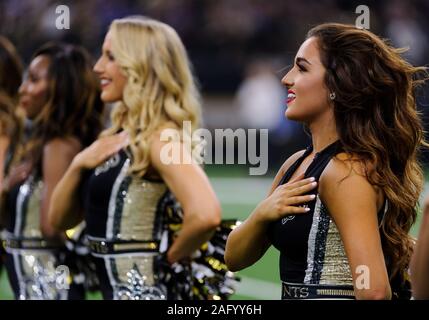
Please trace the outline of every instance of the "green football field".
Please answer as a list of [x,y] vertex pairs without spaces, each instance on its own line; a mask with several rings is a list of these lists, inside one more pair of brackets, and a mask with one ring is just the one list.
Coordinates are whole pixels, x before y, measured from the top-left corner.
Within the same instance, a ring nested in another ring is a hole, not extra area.
[[[218,168],[212,167],[207,169],[208,173],[213,186],[222,204],[223,214],[223,218],[236,218],[243,220],[250,214],[258,202],[262,200],[267,193],[273,178],[270,176],[261,177],[255,176],[248,176],[247,168],[241,167],[237,168],[229,167]],[[241,280],[238,284],[236,294],[232,296],[232,299],[280,299],[280,290],[278,266],[278,254],[277,250],[270,248],[263,258],[254,265],[238,273]],[[0,277],[0,299],[13,299],[5,272],[3,271]],[[419,223],[419,219],[411,231],[412,235],[417,236]],[[100,294],[92,294],[87,299],[100,299]],[[424,195],[429,189],[429,184],[426,184]]]

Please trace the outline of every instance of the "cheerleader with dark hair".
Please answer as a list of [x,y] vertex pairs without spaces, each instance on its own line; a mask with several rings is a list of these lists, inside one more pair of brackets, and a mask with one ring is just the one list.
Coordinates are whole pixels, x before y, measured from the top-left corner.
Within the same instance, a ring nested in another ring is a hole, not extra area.
[[37,50],[29,66],[27,75],[19,90],[19,104],[23,109],[26,117],[31,123],[30,135],[26,141],[22,141],[18,144],[19,152],[3,184],[3,206],[2,213],[5,223],[4,245],[7,252],[6,265],[11,285],[17,299],[71,299],[84,297],[82,287],[75,282],[75,269],[69,252],[65,245],[65,235],[53,229],[48,222],[47,216],[53,190],[76,154],[93,141],[101,130],[101,116],[103,109],[103,104],[99,98],[99,88],[88,53],[82,48],[72,45],[50,43]]

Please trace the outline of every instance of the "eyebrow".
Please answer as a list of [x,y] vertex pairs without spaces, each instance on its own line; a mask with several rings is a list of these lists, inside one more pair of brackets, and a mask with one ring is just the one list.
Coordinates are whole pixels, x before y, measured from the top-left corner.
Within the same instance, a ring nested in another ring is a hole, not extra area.
[[307,63],[307,64],[311,65],[311,63],[306,59],[302,57],[297,57],[296,59],[296,63],[303,62]]

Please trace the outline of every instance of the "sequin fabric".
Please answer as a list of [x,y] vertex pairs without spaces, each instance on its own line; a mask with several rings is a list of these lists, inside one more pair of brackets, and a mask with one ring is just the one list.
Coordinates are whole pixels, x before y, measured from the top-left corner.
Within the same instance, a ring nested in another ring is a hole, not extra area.
[[132,179],[128,187],[128,191],[121,190],[119,197],[121,197],[122,207],[122,218],[119,228],[120,232],[117,237],[124,240],[151,240],[155,237],[156,230],[154,230],[157,206],[160,199],[167,189],[166,185],[163,183],[147,181],[147,180]]
[[[127,158],[114,182],[109,202],[107,226],[106,231],[106,239],[110,241],[143,241],[148,240],[159,241],[160,230],[155,230],[155,226],[160,226],[157,220],[163,218],[157,214],[158,203],[167,190],[166,185],[162,182],[155,182],[131,176],[127,173],[131,162]],[[110,284],[113,290],[113,299],[120,300],[142,300],[167,299],[166,287],[156,278],[156,270],[155,260],[159,253],[136,252],[125,254],[114,254],[104,258],[106,270],[109,276]]]
[[309,284],[327,284],[352,285],[352,278],[347,257],[345,253],[343,244],[338,230],[327,209],[317,196],[312,225],[309,236],[308,245],[307,268],[304,283]]
[[[128,172],[130,161],[127,157],[115,178],[109,200],[106,225],[106,241],[120,242],[135,241],[153,241],[161,244],[158,252],[139,252],[110,254],[98,257],[104,260],[104,264],[113,293],[113,299],[124,300],[185,299],[225,299],[235,291],[235,286],[238,279],[233,273],[227,270],[223,257],[227,235],[235,226],[235,221],[223,222],[211,240],[201,247],[189,263],[177,263],[171,266],[166,262],[165,256],[168,249],[181,229],[183,220],[183,212],[180,204],[169,190],[163,181],[154,181],[131,176]],[[102,168],[108,168],[107,164]],[[104,169],[100,169],[101,174]]]
[[[13,265],[19,288],[18,298],[22,300],[62,300],[67,299],[69,286],[71,282],[70,274],[68,273],[68,269],[64,268],[65,273],[60,271],[59,267],[60,263],[58,257],[58,253],[50,250],[40,249],[29,250],[25,249],[6,248],[6,251],[13,257]],[[20,186],[16,201],[16,209],[15,226],[13,234],[9,232],[7,237],[11,239],[39,239],[41,244],[44,242],[40,226],[40,221],[41,199],[43,187],[43,182],[32,175]]]

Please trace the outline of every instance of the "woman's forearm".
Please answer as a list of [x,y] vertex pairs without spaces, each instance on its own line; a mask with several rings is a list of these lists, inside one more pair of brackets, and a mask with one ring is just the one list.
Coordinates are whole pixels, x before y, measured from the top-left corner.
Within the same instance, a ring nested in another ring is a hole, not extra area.
[[[221,218],[221,210],[219,204],[213,204],[213,206],[209,206],[206,204],[205,208],[190,208],[184,210],[184,216],[181,230],[167,253],[167,259],[169,263],[174,263],[190,256],[214,235],[215,229],[219,226]],[[199,212],[206,212],[211,214],[202,216]]]
[[250,266],[260,259],[269,247],[270,243],[266,234],[268,226],[267,222],[259,218],[258,212],[254,211],[244,222],[233,230],[230,234],[227,241],[225,255],[225,260],[228,267],[231,271],[238,271],[249,266]]

